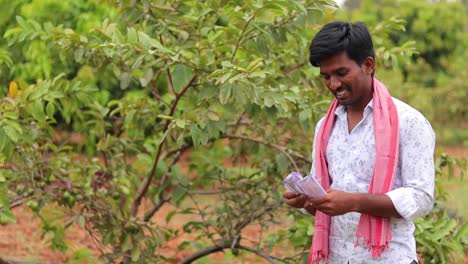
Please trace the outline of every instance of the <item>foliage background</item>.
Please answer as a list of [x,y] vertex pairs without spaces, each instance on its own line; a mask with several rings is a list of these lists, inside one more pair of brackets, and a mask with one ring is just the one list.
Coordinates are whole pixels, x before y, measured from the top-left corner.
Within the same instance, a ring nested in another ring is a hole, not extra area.
[[[65,239],[69,225],[77,223],[99,242],[101,261],[148,262],[188,262],[224,249],[226,260],[249,256],[251,261],[299,262],[305,260],[313,229],[313,220],[282,204],[280,180],[291,170],[308,172],[314,125],[326,110],[330,98],[319,77],[318,70],[308,65],[308,44],[322,24],[337,19],[367,22],[373,34],[378,58],[377,76],[389,86],[394,96],[402,99],[421,111],[433,124],[440,144],[467,145],[466,49],[468,44],[464,17],[466,10],[462,1],[347,1],[342,10],[331,1],[115,1],[1,0],[0,31],[4,37],[0,42],[0,152],[1,222],[15,221],[11,209],[26,204],[42,222],[41,228],[52,250],[65,251],[70,250]],[[466,252],[467,229],[462,217],[447,210],[448,193],[443,182],[454,175],[454,167],[462,176],[466,169],[466,159],[456,160],[439,152],[437,160],[438,199],[433,213],[417,222],[418,249],[425,263],[444,263],[458,261]],[[194,240],[182,242],[177,247],[184,254],[181,260],[163,253],[167,242],[189,233]],[[179,213],[187,217],[182,229],[168,228],[163,224]],[[154,217],[155,213],[169,203],[177,208],[163,219]],[[244,235],[246,227],[261,225],[261,236],[249,237]],[[274,227],[286,221],[291,223],[290,229],[277,231]],[[58,208],[64,212],[59,219],[50,212]],[[77,262],[88,260],[75,253]]]

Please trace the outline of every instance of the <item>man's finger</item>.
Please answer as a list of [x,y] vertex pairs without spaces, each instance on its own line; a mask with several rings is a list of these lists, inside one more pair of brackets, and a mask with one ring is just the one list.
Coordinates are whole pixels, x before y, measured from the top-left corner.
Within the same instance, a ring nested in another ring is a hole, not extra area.
[[292,192],[284,192],[283,195],[284,198],[287,199],[292,199],[297,197],[301,195],[300,193]]
[[309,201],[316,206],[317,206],[327,201],[328,199],[328,194],[318,197],[314,198],[310,198]]
[[290,199],[288,199],[288,202],[294,204],[299,202],[299,201],[304,199],[304,198],[303,196],[299,194],[297,197],[294,197]]

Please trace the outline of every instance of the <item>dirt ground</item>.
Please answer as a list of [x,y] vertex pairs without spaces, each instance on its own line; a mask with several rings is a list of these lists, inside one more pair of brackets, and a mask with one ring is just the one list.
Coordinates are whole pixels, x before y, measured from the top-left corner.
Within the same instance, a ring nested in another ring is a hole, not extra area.
[[[0,264],[2,264],[1,259],[9,261],[18,261],[21,263],[35,264],[70,263],[73,257],[74,252],[81,249],[89,249],[92,253],[93,258],[97,258],[99,252],[96,246],[87,232],[76,225],[72,225],[68,232],[66,241],[69,247],[68,253],[53,252],[46,243],[46,240],[41,238],[40,229],[40,220],[34,217],[30,210],[26,207],[19,207],[12,210],[17,219],[17,223],[9,223],[5,226],[0,226]],[[164,255],[174,259],[174,263],[178,263],[190,254],[190,252],[182,252],[176,248],[182,242],[186,240],[193,241],[193,237],[187,234],[183,234],[173,239],[166,244]],[[182,225],[187,222],[183,215],[176,215],[171,220],[167,227],[182,229]],[[254,225],[246,228],[243,235],[246,239],[258,237],[260,227]],[[168,204],[160,209],[154,216],[155,219],[164,219],[169,212],[175,209],[172,205]],[[220,252],[209,256],[210,263],[221,263],[220,260],[224,258],[224,253]],[[275,226],[269,230],[276,231],[280,229],[288,229],[290,223],[285,222],[284,224]],[[242,261],[242,263],[262,263],[255,261],[248,261],[254,256],[246,256],[246,262]],[[78,263],[88,263],[86,260]]]
[[[77,226],[72,226],[67,233],[67,241],[69,245],[69,253],[54,252],[49,248],[44,239],[40,238],[40,223],[39,219],[35,219],[27,207],[19,207],[12,210],[18,223],[9,223],[4,226],[0,226],[0,258],[7,260],[23,261],[21,263],[68,263],[74,251],[85,248],[91,250],[96,256],[98,253],[97,248],[86,231]],[[175,240],[171,241],[168,251],[169,255],[177,260],[181,260],[187,255],[182,252],[179,252],[176,247],[181,240],[187,239],[187,237],[179,237]],[[459,147],[449,147],[444,148],[447,153],[455,157],[468,157],[468,152],[466,147],[461,146]],[[170,205],[166,205],[154,216],[160,219],[173,209]],[[177,215],[169,224],[173,227],[180,227],[186,220]],[[258,227],[253,226],[247,229],[245,235],[255,237],[258,232]],[[275,226],[274,229],[287,229],[288,223],[284,223],[283,226]],[[216,255],[212,258],[216,259]]]

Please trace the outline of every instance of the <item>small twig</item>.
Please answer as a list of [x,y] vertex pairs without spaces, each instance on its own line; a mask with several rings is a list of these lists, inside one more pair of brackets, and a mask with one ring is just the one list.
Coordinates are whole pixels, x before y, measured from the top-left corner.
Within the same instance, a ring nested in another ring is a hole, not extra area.
[[[12,209],[18,207],[22,205],[27,201],[29,200],[27,199],[25,200],[21,199],[10,203],[10,209]],[[2,209],[3,208],[0,208],[0,212]]]
[[255,11],[252,15],[252,17],[247,21],[242,30],[241,34],[238,39],[234,50],[230,60],[232,63],[234,59],[237,51],[239,47],[243,37],[245,33],[247,28],[249,25],[254,19],[256,17],[257,11]]
[[[173,116],[175,112],[175,110],[181,97],[182,97],[193,84],[197,77],[197,75],[194,75],[187,85],[178,93],[177,92],[176,97],[174,103],[172,104],[169,116]],[[168,127],[171,122],[171,120],[167,120],[167,121],[163,129],[163,131],[166,131]]]
[[288,74],[302,67],[307,63],[303,62],[301,63],[299,63],[292,65],[291,66],[282,68],[281,70],[284,74]]
[[107,155],[105,151],[102,151],[103,158],[104,160],[104,164],[107,170],[108,172],[109,170],[109,164],[110,166],[109,161]]
[[193,147],[193,144],[189,143],[183,143],[185,144],[180,147],[181,148],[177,148],[169,150],[164,153],[163,154],[163,159],[164,159],[175,153],[182,152],[184,152],[190,148]]
[[94,236],[93,232],[85,223],[85,229],[88,233],[89,234],[94,245],[99,252],[100,250],[101,255],[105,255],[105,253],[104,251],[99,245],[98,239]]
[[[197,210],[203,222],[206,222],[205,214],[204,214],[202,209],[201,209],[199,204],[196,198],[195,200],[193,196],[189,194],[189,198],[191,199],[194,204],[195,209]],[[203,225],[204,230],[205,234],[210,234],[210,227],[207,225]],[[214,236],[208,236],[208,237],[214,245],[216,242],[214,238]]]
[[245,114],[245,112],[242,112],[240,116],[235,124],[234,132],[235,131],[236,133],[242,121]]
[[166,71],[167,71],[168,85],[168,91],[169,93],[173,93],[174,92],[173,83],[172,76],[170,72],[170,71],[169,67]]
[[151,209],[151,210],[146,213],[144,217],[144,221],[147,222],[151,219],[156,212],[167,202],[171,200],[169,199],[161,199],[158,203],[154,204],[154,205]]

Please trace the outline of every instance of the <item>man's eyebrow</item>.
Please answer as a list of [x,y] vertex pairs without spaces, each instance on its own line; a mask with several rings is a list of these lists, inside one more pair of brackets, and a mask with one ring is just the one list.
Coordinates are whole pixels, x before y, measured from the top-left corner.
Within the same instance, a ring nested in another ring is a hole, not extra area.
[[348,68],[346,67],[341,67],[333,71],[336,72],[343,71],[344,70],[348,70]]
[[[332,73],[336,73],[342,71],[347,71],[350,69],[346,67],[341,67],[339,68],[338,68],[332,71]],[[320,71],[320,75],[328,75],[330,74]]]

